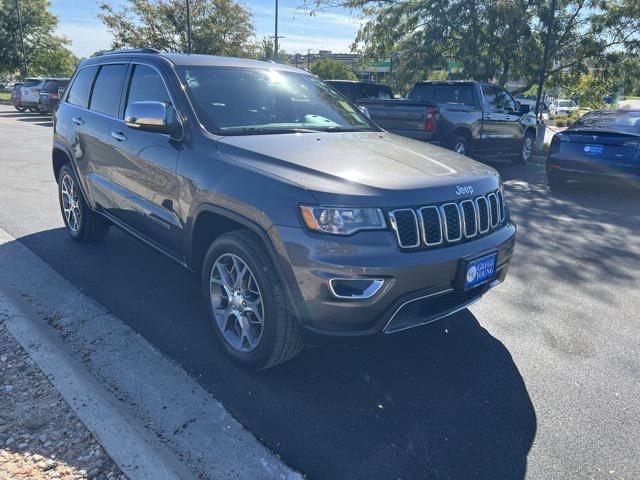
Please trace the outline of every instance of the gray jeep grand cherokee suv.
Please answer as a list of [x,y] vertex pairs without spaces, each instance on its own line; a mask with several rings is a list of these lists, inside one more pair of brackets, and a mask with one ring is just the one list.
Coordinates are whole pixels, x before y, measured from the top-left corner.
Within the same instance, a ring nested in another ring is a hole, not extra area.
[[395,332],[436,320],[467,306],[504,280],[514,246],[516,230],[505,205],[499,176],[492,168],[441,148],[391,134],[380,129],[328,84],[305,72],[282,65],[242,59],[162,53],[147,49],[111,52],[81,62],[54,117],[53,170],[59,186],[59,201],[68,233],[80,243],[101,240],[111,225],[116,225],[201,275],[203,295],[214,332],[223,348],[234,360],[253,368],[267,368],[290,359],[301,350],[307,335],[353,336]]

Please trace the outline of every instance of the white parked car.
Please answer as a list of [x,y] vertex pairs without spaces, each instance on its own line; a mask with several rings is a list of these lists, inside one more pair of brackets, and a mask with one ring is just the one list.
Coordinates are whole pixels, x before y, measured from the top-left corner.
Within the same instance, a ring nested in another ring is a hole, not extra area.
[[579,110],[578,106],[571,100],[565,99],[555,99],[551,104],[549,108],[549,115],[551,119],[558,116],[568,116]]
[[38,103],[41,90],[46,80],[45,78],[27,78],[21,88],[21,106],[33,112],[38,111]]

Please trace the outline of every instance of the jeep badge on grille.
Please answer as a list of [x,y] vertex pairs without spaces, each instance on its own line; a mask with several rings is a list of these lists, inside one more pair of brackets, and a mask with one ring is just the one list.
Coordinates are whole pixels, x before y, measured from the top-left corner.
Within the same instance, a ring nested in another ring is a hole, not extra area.
[[457,186],[456,189],[456,193],[458,196],[465,195],[472,195],[474,190],[473,191],[473,187],[469,185],[470,186]]

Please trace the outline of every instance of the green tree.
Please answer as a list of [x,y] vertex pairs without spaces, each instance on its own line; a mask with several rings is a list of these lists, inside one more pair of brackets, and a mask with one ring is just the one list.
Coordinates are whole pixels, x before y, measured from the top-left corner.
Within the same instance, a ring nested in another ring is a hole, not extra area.
[[[256,48],[255,57],[262,60],[275,60],[274,51],[274,43],[273,38],[268,37],[264,37],[257,43]],[[283,62],[288,55],[288,54],[279,44],[278,52],[278,56],[279,62]]]
[[[50,12],[51,3],[47,0],[21,0],[20,4],[28,71],[29,76],[47,75],[52,76],[69,76],[75,68],[76,58],[67,47],[71,42],[64,37],[55,34],[58,21],[57,17]],[[13,75],[20,71],[24,77],[19,24],[15,0],[0,0],[0,73],[4,75]]]
[[[171,52],[187,52],[187,36],[186,5],[184,0],[127,0],[119,9],[107,2],[101,2],[99,6],[101,10],[99,16],[113,36],[112,48],[140,48],[149,47]],[[253,54],[254,47],[251,42],[254,34],[254,26],[251,13],[244,5],[234,0],[191,0],[192,52],[200,54],[243,56]]]
[[[307,0],[307,7],[313,11],[339,6],[362,12],[366,21],[358,32],[353,47],[369,58],[385,58],[392,54],[398,54],[398,60],[394,65],[394,75],[406,83],[425,78],[428,71],[445,68],[450,61],[462,64],[464,77],[480,80],[497,80],[503,84],[510,78],[525,79],[525,90],[536,82],[540,72],[543,42],[550,21],[549,0],[417,0],[395,1],[363,0]],[[586,72],[590,63],[616,49],[629,52],[639,48],[640,36],[640,0],[558,0],[557,10],[551,45],[551,64],[547,77],[552,80],[570,73],[578,76]]]
[[356,76],[348,65],[337,61],[326,58],[323,58],[313,63],[310,67],[310,71],[314,74],[323,79],[357,80]]

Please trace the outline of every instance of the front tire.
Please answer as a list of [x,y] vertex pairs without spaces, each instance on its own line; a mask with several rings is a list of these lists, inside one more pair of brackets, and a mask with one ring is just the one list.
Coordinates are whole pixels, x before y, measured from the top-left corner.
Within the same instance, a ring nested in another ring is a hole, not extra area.
[[202,271],[202,293],[214,334],[227,355],[243,366],[258,370],[270,368],[292,358],[302,350],[303,344],[298,321],[290,311],[283,286],[275,268],[260,240],[248,230],[238,230],[224,234],[214,241],[206,253]]
[[61,168],[58,178],[58,190],[60,207],[66,230],[73,240],[83,243],[91,243],[99,241],[108,233],[109,225],[106,220],[90,209],[82,195],[77,178],[71,167],[67,164]]
[[16,106],[15,108],[18,112],[22,113],[26,111],[27,110],[26,107],[20,107]]

